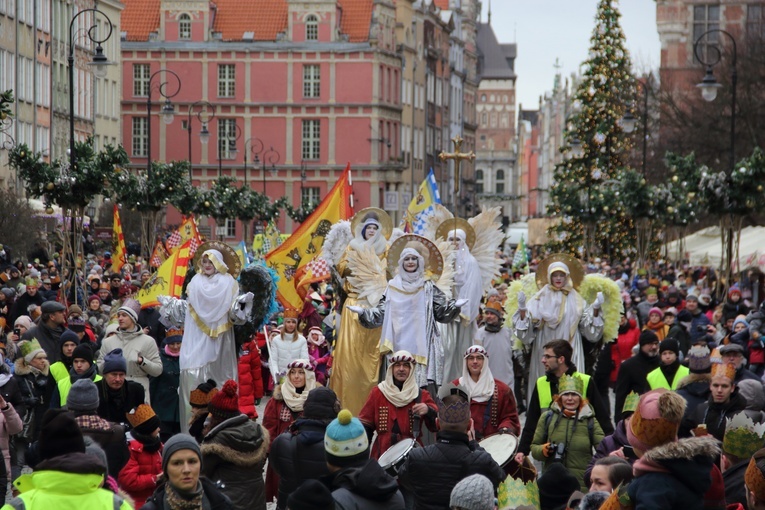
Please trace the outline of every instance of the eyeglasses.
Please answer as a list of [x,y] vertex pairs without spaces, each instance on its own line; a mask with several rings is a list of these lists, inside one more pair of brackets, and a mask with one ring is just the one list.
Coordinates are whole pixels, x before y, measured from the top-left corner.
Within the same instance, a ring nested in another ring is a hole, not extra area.
[[553,359],[556,359],[560,356],[550,355],[545,354],[540,357],[545,360]]

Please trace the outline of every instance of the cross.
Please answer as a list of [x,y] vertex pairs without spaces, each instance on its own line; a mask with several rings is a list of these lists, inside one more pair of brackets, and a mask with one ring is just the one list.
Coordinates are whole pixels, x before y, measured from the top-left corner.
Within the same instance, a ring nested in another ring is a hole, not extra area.
[[475,153],[472,151],[468,153],[461,153],[461,147],[464,140],[459,136],[457,136],[451,140],[454,145],[455,152],[450,153],[441,152],[438,157],[442,162],[448,160],[455,160],[454,187],[454,192],[455,196],[459,192],[460,186],[460,168],[462,160],[467,160],[474,161],[476,157]]

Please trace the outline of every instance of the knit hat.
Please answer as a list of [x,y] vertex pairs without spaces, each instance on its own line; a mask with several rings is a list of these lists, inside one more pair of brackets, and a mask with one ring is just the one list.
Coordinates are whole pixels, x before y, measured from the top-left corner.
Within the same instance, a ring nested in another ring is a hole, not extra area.
[[209,410],[213,417],[224,420],[240,415],[238,393],[238,384],[233,380],[227,380],[224,384],[220,391],[215,394],[211,399],[209,403]]
[[99,397],[98,388],[92,380],[86,378],[84,379],[78,379],[71,387],[67,396],[66,401],[67,408],[72,411],[94,411],[98,409],[99,403]]
[[287,508],[290,510],[334,510],[336,507],[331,493],[325,485],[317,480],[313,479],[308,479],[289,495],[287,502]]
[[646,393],[642,395],[635,411],[627,425],[627,437],[629,442],[633,447],[645,452],[654,447],[674,441],[686,408],[686,401],[676,393],[660,388]]
[[68,311],[68,316],[76,315],[78,316],[82,315],[83,311],[81,307],[79,305],[73,304],[69,306]]
[[22,326],[26,328],[27,330],[31,328],[33,325],[33,323],[30,317],[26,315],[22,315],[18,317],[17,317],[15,321],[14,322],[14,326]]
[[747,329],[749,328],[749,324],[746,319],[744,315],[740,315],[735,318],[732,328],[733,329],[735,329],[736,325],[740,323],[744,325]]
[[103,467],[106,471],[107,476],[108,474],[108,462],[105,451],[102,448],[96,441],[89,436],[83,436],[85,447],[85,453],[95,458]]
[[678,342],[673,338],[667,338],[660,343],[659,352],[662,353],[665,351],[671,351],[675,353],[678,357],[680,352]]
[[38,340],[33,338],[32,340],[27,340],[20,342],[18,346],[19,348],[20,354],[24,359],[26,363],[31,362],[37,355],[45,352],[39,344]]
[[160,421],[151,406],[146,404],[140,404],[140,405],[128,412],[126,415],[128,421],[134,430],[140,434],[149,435],[160,427]]
[[675,318],[678,314],[678,312],[677,308],[673,307],[668,307],[664,312],[664,316],[671,315]]
[[79,427],[75,421],[73,415],[64,409],[48,409],[42,418],[40,434],[38,442],[38,452],[40,461],[46,460],[55,457],[72,453],[85,453],[85,446],[82,434]]
[[689,349],[687,356],[688,362],[688,367],[691,373],[703,374],[711,372],[710,349],[706,346],[694,346]]
[[123,352],[121,348],[117,348],[108,353],[104,358],[102,370],[102,374],[105,374],[113,372],[120,372],[127,373],[127,362],[123,355]]
[[340,467],[345,467],[362,464],[369,458],[369,444],[365,428],[357,418],[353,417],[349,410],[343,409],[331,423],[326,428],[324,440],[325,455],[327,463]]
[[578,510],[598,510],[602,505],[608,498],[610,494],[608,492],[600,491],[593,491],[595,492],[590,492],[583,497],[578,507]]
[[104,333],[104,338],[107,338],[112,335],[117,333],[119,331],[119,327],[117,323],[111,323],[106,326]]
[[645,330],[640,333],[639,339],[639,343],[640,347],[648,344],[655,343],[659,343],[658,335],[649,330]]
[[191,435],[180,433],[172,436],[164,443],[162,455],[162,469],[164,474],[167,475],[167,466],[173,454],[181,450],[192,450],[199,458],[201,463],[202,458],[201,451],[198,443]]
[[162,342],[164,346],[165,345],[178,342],[182,342],[184,332],[184,328],[171,328],[166,330],[166,335]]
[[118,312],[123,312],[130,316],[134,323],[137,324],[138,322],[138,314],[140,313],[141,307],[139,302],[131,298],[125,300],[118,310]]
[[654,287],[648,287],[645,291],[645,295],[647,296],[652,295],[657,295],[657,289]]
[[308,393],[306,400],[303,406],[303,417],[308,419],[325,420],[333,420],[337,415],[339,403],[337,396],[333,390],[327,387],[320,386],[313,389]]
[[78,335],[73,331],[67,328],[60,336],[59,342],[61,346],[68,342],[73,342],[76,346],[80,346],[80,339]]
[[463,479],[455,485],[451,492],[449,507],[461,510],[493,510],[495,507],[494,488],[490,480],[484,476],[479,474],[474,474]]
[[68,328],[74,332],[81,332],[85,330],[86,325],[85,320],[80,316],[75,317],[71,317],[67,322]]
[[88,303],[90,306],[90,303],[94,301],[98,301],[99,305],[102,304],[102,301],[100,297],[96,294],[92,294],[92,295],[88,297]]
[[688,294],[686,298],[686,302],[689,301],[693,301],[698,302],[699,300],[698,296],[694,294]]
[[649,311],[648,315],[656,314],[660,316],[661,318],[664,315],[661,309],[657,307],[652,307]]
[[92,366],[93,364],[94,354],[91,346],[88,342],[77,344],[72,354],[72,359],[82,359],[88,361]]
[[209,379],[207,381],[198,385],[196,389],[190,392],[190,405],[193,407],[207,407],[211,399],[218,391],[216,381]]
[[547,471],[537,481],[540,497],[541,508],[548,509],[554,509],[565,506],[573,492],[580,490],[580,483],[574,475],[570,472],[560,463],[551,463]]

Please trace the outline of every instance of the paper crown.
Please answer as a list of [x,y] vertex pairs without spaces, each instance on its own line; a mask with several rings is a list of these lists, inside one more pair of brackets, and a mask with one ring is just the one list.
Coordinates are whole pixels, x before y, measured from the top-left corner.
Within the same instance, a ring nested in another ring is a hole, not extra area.
[[753,455],[747,468],[744,477],[746,488],[754,493],[756,499],[761,500],[765,499],[765,477],[760,469],[757,465],[757,462],[765,456],[765,449],[761,449]]
[[558,394],[561,395],[565,393],[575,393],[582,397],[584,392],[583,389],[583,381],[579,377],[571,376],[565,374],[561,376],[558,382]]
[[132,427],[137,427],[145,422],[146,422],[156,415],[151,406],[144,404],[140,404],[140,405],[130,411],[131,412],[125,413],[127,418]]
[[601,505],[599,510],[623,510],[633,508],[631,501],[627,492],[627,485],[620,484],[617,488],[613,490],[608,499]]
[[712,366],[712,377],[728,377],[731,381],[735,380],[736,368],[734,364],[730,363],[714,363]]
[[539,491],[536,481],[530,481],[526,483],[509,475],[499,486],[498,491],[498,507],[500,510],[509,509],[528,508],[539,509],[541,506]]
[[763,437],[765,434],[765,423],[755,424],[751,418],[744,413],[740,413],[735,415],[732,419],[727,419],[726,427],[723,442],[723,452],[733,455],[741,459],[745,459],[751,457],[756,452],[763,447]]
[[286,308],[283,313],[283,318],[286,319],[297,319],[299,316],[299,311],[293,308]]
[[640,396],[636,392],[632,391],[626,396],[622,409],[622,413],[628,413],[626,412],[634,413],[637,408]]
[[498,302],[490,302],[486,304],[485,308],[485,312],[493,313],[502,318],[504,311],[501,306]]

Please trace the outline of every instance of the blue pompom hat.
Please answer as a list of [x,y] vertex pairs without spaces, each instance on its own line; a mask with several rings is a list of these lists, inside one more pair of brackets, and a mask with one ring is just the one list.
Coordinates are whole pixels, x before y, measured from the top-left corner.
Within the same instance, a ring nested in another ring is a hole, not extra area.
[[363,464],[369,457],[369,444],[366,430],[358,418],[353,417],[350,411],[343,409],[333,421],[326,428],[324,441],[325,453],[327,462],[335,466],[344,467]]

